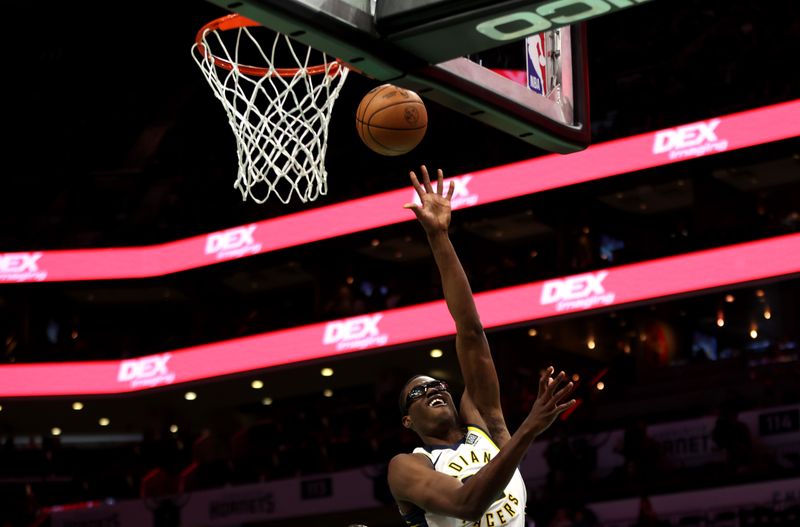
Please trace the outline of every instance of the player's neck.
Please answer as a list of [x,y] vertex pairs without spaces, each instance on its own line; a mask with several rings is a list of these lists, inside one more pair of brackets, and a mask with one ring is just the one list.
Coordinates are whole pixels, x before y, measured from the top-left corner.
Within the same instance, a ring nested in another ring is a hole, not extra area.
[[454,423],[449,427],[434,431],[429,434],[420,435],[424,444],[433,446],[450,445],[457,443],[463,439],[465,434],[464,426],[460,423]]

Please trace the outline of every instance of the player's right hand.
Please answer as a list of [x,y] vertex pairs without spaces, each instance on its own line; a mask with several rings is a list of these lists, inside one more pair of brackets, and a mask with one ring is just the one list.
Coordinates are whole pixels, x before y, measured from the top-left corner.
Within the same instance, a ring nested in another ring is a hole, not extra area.
[[434,191],[426,166],[422,165],[421,169],[422,183],[418,180],[416,172],[410,171],[410,179],[420,199],[420,205],[413,203],[406,203],[403,208],[412,209],[428,235],[438,232],[447,232],[450,224],[451,214],[451,201],[454,191],[454,183],[450,182],[446,196],[444,192],[443,173],[440,168],[437,172],[437,185]]
[[526,420],[536,435],[541,434],[550,426],[559,415],[576,404],[576,399],[569,399],[575,388],[573,381],[562,385],[566,377],[566,373],[562,371],[553,379],[554,368],[550,366],[541,374],[537,398]]

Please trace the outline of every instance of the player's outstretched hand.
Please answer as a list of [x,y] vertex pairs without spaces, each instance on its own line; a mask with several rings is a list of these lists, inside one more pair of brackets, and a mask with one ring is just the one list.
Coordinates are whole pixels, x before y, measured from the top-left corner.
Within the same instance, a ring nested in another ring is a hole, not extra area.
[[425,230],[429,235],[439,231],[447,231],[450,225],[451,213],[451,201],[454,191],[454,187],[452,181],[448,186],[446,196],[444,192],[443,173],[440,168],[437,172],[437,183],[435,192],[432,186],[427,168],[421,165],[422,184],[414,171],[410,171],[410,179],[420,199],[421,205],[414,203],[406,203],[404,207],[413,211]]
[[566,377],[565,372],[562,371],[553,379],[554,368],[550,365],[542,374],[540,379],[537,398],[527,418],[536,435],[541,434],[550,426],[559,415],[576,404],[575,399],[569,399],[575,387],[574,382],[563,383]]

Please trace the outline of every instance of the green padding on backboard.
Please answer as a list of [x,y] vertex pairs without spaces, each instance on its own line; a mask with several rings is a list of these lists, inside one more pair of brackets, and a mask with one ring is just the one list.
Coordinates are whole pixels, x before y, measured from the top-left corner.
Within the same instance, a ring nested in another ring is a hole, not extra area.
[[[246,0],[234,3],[210,0],[214,4],[243,15],[300,42],[354,66],[357,71],[380,82],[390,82],[417,91],[422,95],[534,145],[554,152],[569,153],[585,148],[590,143],[587,63],[584,20],[628,8],[651,0],[378,0],[377,19],[369,13],[370,0]],[[531,97],[514,95],[521,88],[495,83],[491,71],[481,67],[479,71],[442,71],[443,61],[459,61],[461,56],[515,42],[522,42],[526,36],[566,25],[571,37],[572,67],[572,97],[561,103],[539,100],[531,104]],[[561,104],[561,110],[553,112],[552,104]],[[573,114],[565,113],[571,106]]]

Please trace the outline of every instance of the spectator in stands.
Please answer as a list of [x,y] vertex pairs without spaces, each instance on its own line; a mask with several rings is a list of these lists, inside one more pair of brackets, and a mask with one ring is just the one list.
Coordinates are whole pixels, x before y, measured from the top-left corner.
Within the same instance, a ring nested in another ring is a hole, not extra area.
[[569,439],[562,429],[558,429],[556,434],[546,447],[544,453],[544,457],[548,465],[547,484],[547,489],[548,493],[551,497],[566,496],[570,494],[575,472],[574,461],[574,454]]
[[621,451],[624,458],[624,471],[627,481],[633,488],[642,492],[650,492],[657,479],[662,463],[662,452],[659,444],[647,434],[647,426],[644,421],[640,420],[625,429]]
[[637,522],[632,527],[669,527],[670,523],[668,521],[660,519],[653,507],[652,504],[647,496],[642,496],[640,500],[640,504]]
[[573,523],[570,512],[565,506],[561,508],[557,509],[551,521],[549,522],[548,527],[573,527]]
[[732,474],[741,474],[747,471],[752,467],[753,457],[753,443],[750,431],[746,424],[738,420],[738,414],[735,403],[731,401],[726,401],[721,405],[716,423],[712,433],[712,439],[718,448],[725,452],[726,460],[726,466]]
[[347,284],[343,284],[338,288],[334,299],[326,304],[324,310],[325,314],[337,318],[342,318],[365,312],[366,306],[362,298]]
[[[592,490],[592,482],[597,464],[597,448],[584,436],[579,436],[572,439],[571,443],[571,447],[573,454],[573,482],[572,493],[578,502],[584,502],[590,499],[590,494]],[[592,511],[587,511],[586,516]]]

